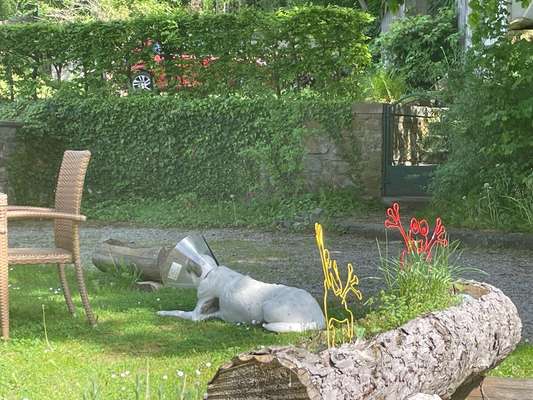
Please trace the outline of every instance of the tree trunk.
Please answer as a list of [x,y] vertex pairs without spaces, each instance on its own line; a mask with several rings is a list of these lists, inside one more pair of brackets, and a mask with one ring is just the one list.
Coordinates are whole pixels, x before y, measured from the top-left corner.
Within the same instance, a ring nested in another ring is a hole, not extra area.
[[474,282],[458,282],[456,290],[465,295],[462,303],[443,311],[431,313],[417,318],[394,330],[380,334],[366,341],[360,341],[315,353],[297,347],[270,348],[241,355],[220,368],[208,386],[208,399],[263,399],[392,400],[404,400],[419,393],[434,394],[446,399],[464,382],[495,366],[514,350],[521,338],[521,322],[514,304],[498,289],[487,284]]
[[125,243],[114,239],[108,239],[101,244],[95,251],[92,257],[92,261],[95,266],[103,272],[107,272],[121,269],[125,269],[134,272],[139,273],[141,278],[145,280],[157,282],[162,282],[160,265],[165,259],[169,249],[163,247],[141,248],[136,248],[129,246]]

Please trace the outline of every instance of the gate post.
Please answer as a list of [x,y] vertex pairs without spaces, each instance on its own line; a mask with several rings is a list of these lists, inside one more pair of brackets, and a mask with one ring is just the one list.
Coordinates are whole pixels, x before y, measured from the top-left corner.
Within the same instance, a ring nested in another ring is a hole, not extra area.
[[360,169],[359,177],[364,193],[363,197],[375,199],[381,198],[382,194],[383,176],[382,168],[383,164],[383,116],[384,105],[380,103],[357,103],[352,105],[352,126],[353,136],[359,150],[359,160],[358,164]]
[[10,198],[13,194],[9,187],[7,165],[10,154],[13,153],[15,145],[15,134],[17,129],[23,125],[17,122],[5,121],[0,121],[0,193],[7,193]]

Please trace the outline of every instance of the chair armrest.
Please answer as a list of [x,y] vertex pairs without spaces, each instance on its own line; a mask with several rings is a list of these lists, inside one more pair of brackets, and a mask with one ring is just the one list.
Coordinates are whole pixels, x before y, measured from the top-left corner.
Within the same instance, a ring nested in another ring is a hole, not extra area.
[[12,205],[8,205],[7,207],[7,211],[35,211],[50,212],[54,212],[55,210],[51,208],[40,207],[24,206]]
[[34,207],[16,207],[12,208],[8,207],[7,216],[8,220],[11,219],[63,219],[70,220],[76,222],[81,222],[86,221],[86,216],[79,214],[72,214],[68,213],[58,212],[53,209],[40,208]]

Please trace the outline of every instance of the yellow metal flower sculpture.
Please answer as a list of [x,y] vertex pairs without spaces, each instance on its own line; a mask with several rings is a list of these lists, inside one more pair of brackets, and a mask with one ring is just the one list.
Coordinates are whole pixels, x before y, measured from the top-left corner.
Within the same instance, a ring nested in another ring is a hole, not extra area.
[[[357,287],[359,280],[357,276],[353,272],[353,267],[351,263],[347,263],[347,273],[346,282],[344,286],[341,277],[339,273],[336,260],[332,260],[330,256],[329,250],[325,248],[323,229],[321,224],[315,223],[315,229],[316,241],[320,254],[323,268],[324,280],[324,292],[323,301],[325,318],[327,322],[327,333],[328,347],[335,347],[337,336],[337,329],[340,328],[343,342],[348,342],[352,341],[354,334],[354,316],[347,303],[347,298],[350,292],[358,299],[362,301],[362,293]],[[341,319],[329,316],[328,309],[328,294],[332,292],[334,296],[337,297],[344,308],[344,318]]]

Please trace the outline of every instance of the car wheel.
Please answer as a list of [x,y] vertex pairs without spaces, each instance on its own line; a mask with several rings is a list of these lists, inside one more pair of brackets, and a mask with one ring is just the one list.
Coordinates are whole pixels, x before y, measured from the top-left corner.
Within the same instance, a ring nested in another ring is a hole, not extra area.
[[152,90],[153,88],[153,80],[151,76],[148,72],[138,72],[133,78],[132,81],[132,88],[135,90]]

